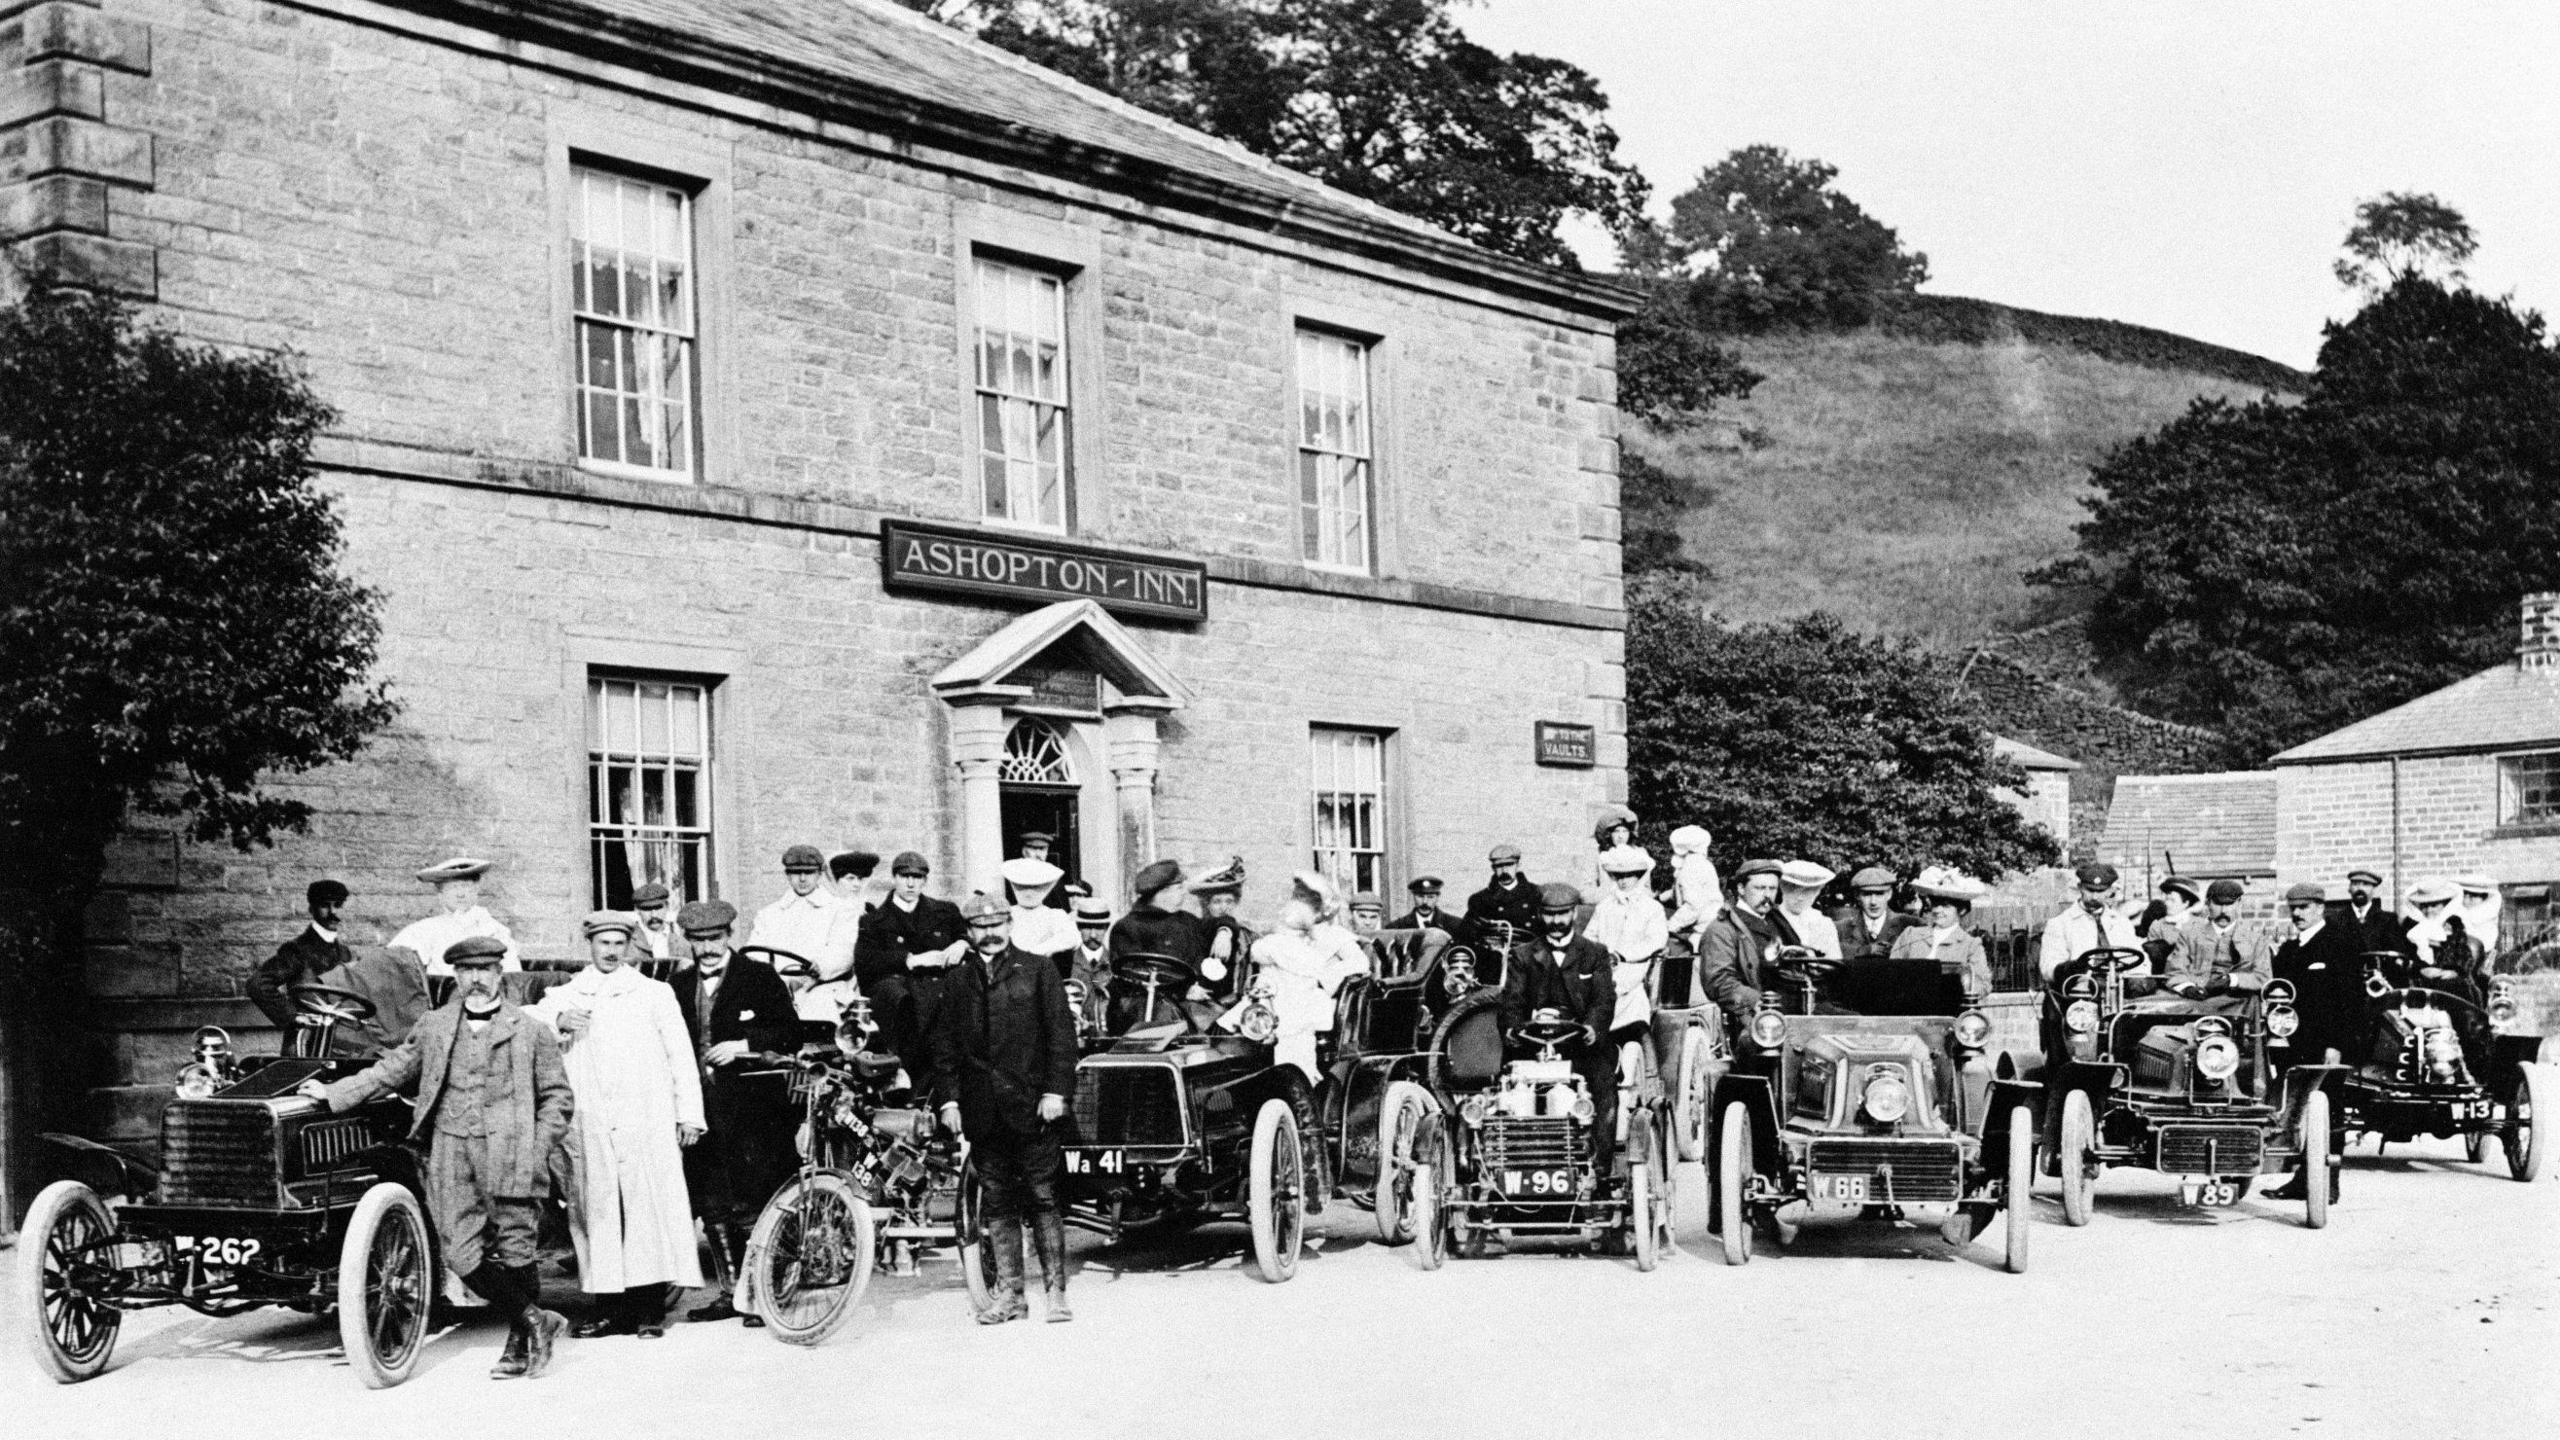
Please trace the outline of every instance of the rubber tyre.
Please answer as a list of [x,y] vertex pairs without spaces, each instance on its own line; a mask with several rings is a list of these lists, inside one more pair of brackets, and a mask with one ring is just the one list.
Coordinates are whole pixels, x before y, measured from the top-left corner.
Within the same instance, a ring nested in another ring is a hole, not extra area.
[[2298,1129],[2305,1194],[2305,1224],[2310,1229],[2326,1228],[2329,1216],[2329,1184],[2334,1162],[2330,1150],[2330,1102],[2327,1092],[2316,1090],[2305,1096]]
[[341,1343],[350,1366],[366,1389],[387,1389],[402,1383],[412,1374],[430,1328],[430,1314],[438,1280],[427,1223],[418,1199],[404,1184],[380,1181],[365,1191],[352,1214],[340,1250],[336,1283],[337,1314]]
[[1719,1125],[1717,1168],[1717,1196],[1722,1254],[1727,1266],[1748,1264],[1752,1250],[1752,1232],[1743,1201],[1748,1178],[1754,1172],[1749,1114],[1743,1101],[1732,1101],[1725,1107]]
[[1267,1283],[1286,1283],[1296,1271],[1303,1239],[1305,1175],[1296,1112],[1284,1098],[1265,1099],[1256,1117],[1250,1153],[1249,1210],[1253,1255],[1257,1274]]
[[2008,1154],[2004,1187],[2005,1233],[2004,1269],[2010,1273],[2024,1273],[2028,1268],[2030,1233],[2033,1217],[2034,1144],[2036,1124],[2031,1106],[2013,1106],[2008,1127]]
[[2538,1119],[2552,1101],[2560,1099],[2554,1088],[2555,1071],[2547,1064],[2529,1061],[2518,1066],[2518,1079],[2510,1100],[2510,1125],[2504,1141],[2512,1178],[2528,1184],[2540,1180],[2547,1166],[2548,1142]]
[[1658,1267],[1657,1238],[1649,1164],[1639,1161],[1630,1166],[1628,1172],[1629,1200],[1629,1224],[1635,1268],[1642,1273],[1650,1273]]
[[1389,1246],[1410,1243],[1417,1235],[1412,1205],[1412,1171],[1415,1140],[1425,1119],[1436,1112],[1437,1104],[1429,1092],[1413,1082],[1398,1080],[1390,1085],[1380,1108],[1374,1217],[1379,1240]]
[[2089,1153],[2094,1149],[2095,1131],[2093,1107],[2085,1090],[2066,1091],[2056,1158],[2060,1181],[2064,1223],[2074,1227],[2086,1226],[2093,1215],[2095,1177],[2090,1172]]
[[[866,1290],[876,1266],[877,1225],[869,1207],[844,1174],[821,1169],[786,1182],[760,1212],[745,1250],[740,1283],[775,1340],[802,1347],[819,1345],[841,1330]],[[838,1250],[840,1262],[850,1267],[842,1283],[817,1291],[804,1289],[800,1280],[814,1229],[816,1242]]]
[[[74,1180],[55,1181],[39,1193],[26,1215],[18,1236],[11,1304],[24,1326],[38,1365],[57,1382],[68,1384],[88,1379],[107,1368],[120,1331],[122,1311],[105,1304],[88,1305],[68,1290],[67,1253],[113,1237],[117,1228],[112,1212],[93,1190]],[[55,1292],[62,1292],[58,1306],[46,1303]]]
[[1445,1214],[1437,1188],[1439,1181],[1435,1167],[1426,1160],[1416,1162],[1412,1172],[1413,1220],[1416,1232],[1415,1261],[1422,1270],[1436,1271],[1442,1268],[1448,1257],[1448,1237]]
[[2478,1164],[2490,1163],[2493,1157],[2502,1158],[2495,1154],[2501,1147],[2494,1143],[2497,1137],[2494,1131],[2476,1129],[2465,1133],[2464,1139],[2466,1158],[2469,1163]]
[[1686,1029],[1677,1064],[1677,1083],[1671,1129],[1679,1161],[1700,1163],[1706,1158],[1711,1046],[1704,1029],[1693,1025]]
[[973,1314],[985,1312],[992,1304],[992,1291],[989,1282],[992,1268],[984,1238],[983,1191],[973,1162],[964,1157],[958,1177],[954,1219],[959,1263],[964,1287]]

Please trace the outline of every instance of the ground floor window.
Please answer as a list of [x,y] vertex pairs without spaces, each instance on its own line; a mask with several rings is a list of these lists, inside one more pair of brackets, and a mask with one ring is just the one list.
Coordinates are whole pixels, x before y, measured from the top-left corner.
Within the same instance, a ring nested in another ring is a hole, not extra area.
[[1318,726],[1311,729],[1314,868],[1350,892],[1385,890],[1388,860],[1385,831],[1385,736],[1377,732]]
[[587,701],[589,836],[592,904],[601,909],[629,909],[634,890],[652,880],[667,886],[676,905],[713,894],[713,848],[711,686],[698,681],[598,673],[589,677]]

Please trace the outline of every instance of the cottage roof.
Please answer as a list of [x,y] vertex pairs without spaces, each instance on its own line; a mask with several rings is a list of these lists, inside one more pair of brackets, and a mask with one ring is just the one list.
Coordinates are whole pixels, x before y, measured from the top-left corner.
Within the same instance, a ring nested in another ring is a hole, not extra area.
[[2278,754],[2269,762],[2277,766],[2328,763],[2411,755],[2501,750],[2541,744],[2560,744],[2560,670],[2524,667],[2507,662]]
[[1219,139],[1174,123],[884,0],[390,0],[444,19],[464,18],[510,39],[533,38],[613,58],[663,76],[896,132],[921,133],[935,144],[1268,229],[1288,231],[1345,249],[1380,254],[1588,314],[1617,318],[1636,309],[1634,292],[1606,280],[1496,255],[1420,220],[1341,191]]
[[2101,851],[2121,870],[2138,874],[2148,858],[2165,872],[2172,859],[2178,873],[2210,877],[2273,873],[2276,867],[2276,776],[2269,770],[2175,775],[2137,775],[2117,777]]
[[2052,771],[2073,772],[2083,768],[2079,763],[2025,743],[1995,734],[1992,738],[1995,755],[2018,764],[2021,768],[2031,771]]

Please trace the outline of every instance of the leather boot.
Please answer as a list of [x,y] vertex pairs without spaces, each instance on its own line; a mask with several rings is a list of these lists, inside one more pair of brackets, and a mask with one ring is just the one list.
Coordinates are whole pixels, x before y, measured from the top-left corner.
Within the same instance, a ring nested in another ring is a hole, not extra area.
[[988,1307],[976,1316],[980,1324],[998,1324],[1024,1318],[1028,1313],[1024,1300],[1024,1260],[1022,1248],[1022,1225],[1018,1216],[989,1217],[984,1242],[991,1253],[994,1267],[993,1290]]
[[520,1378],[527,1373],[531,1333],[521,1313],[510,1319],[508,1336],[499,1359],[489,1372],[492,1379]]
[[688,1322],[711,1322],[738,1318],[740,1313],[731,1302],[737,1280],[736,1259],[728,1241],[733,1227],[717,1222],[705,1226],[715,1268],[712,1280],[715,1292],[711,1301],[687,1311]]
[[1067,1296],[1068,1268],[1063,1217],[1055,1211],[1043,1211],[1034,1214],[1031,1232],[1044,1282],[1044,1313],[1048,1323],[1064,1323],[1073,1319]]

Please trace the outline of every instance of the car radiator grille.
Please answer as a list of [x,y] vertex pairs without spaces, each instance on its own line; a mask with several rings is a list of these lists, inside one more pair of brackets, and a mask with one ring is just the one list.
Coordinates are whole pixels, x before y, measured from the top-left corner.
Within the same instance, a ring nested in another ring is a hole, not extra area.
[[1878,1203],[1953,1201],[1961,1196],[1961,1158],[1957,1145],[1943,1141],[1817,1140],[1810,1145],[1809,1170],[1826,1174],[1866,1175],[1871,1178],[1870,1197]]
[[2169,1174],[2220,1175],[2254,1173],[2261,1167],[2263,1138],[2256,1127],[2221,1125],[2163,1126],[2158,1133],[2157,1170]]
[[163,1118],[161,1196],[169,1204],[276,1203],[279,1187],[275,1115],[266,1105],[257,1102],[177,1101],[168,1106]]
[[1179,1146],[1184,1143],[1179,1077],[1171,1067],[1151,1066],[1090,1066],[1079,1071],[1074,1114],[1082,1144],[1099,1146]]
[[1584,1157],[1587,1147],[1579,1124],[1568,1118],[1521,1118],[1494,1115],[1483,1122],[1480,1132],[1480,1147],[1483,1164],[1490,1169],[1538,1169],[1574,1165]]
[[315,1174],[341,1168],[349,1158],[371,1147],[373,1143],[373,1127],[365,1119],[359,1117],[316,1123],[305,1127],[297,1137],[305,1172]]

